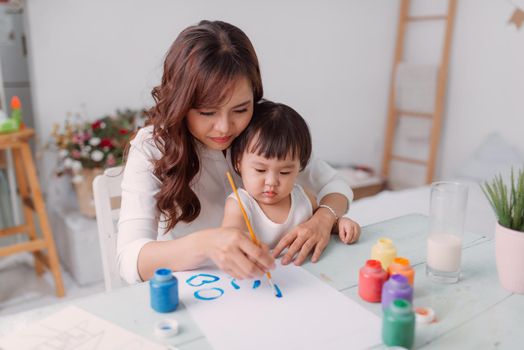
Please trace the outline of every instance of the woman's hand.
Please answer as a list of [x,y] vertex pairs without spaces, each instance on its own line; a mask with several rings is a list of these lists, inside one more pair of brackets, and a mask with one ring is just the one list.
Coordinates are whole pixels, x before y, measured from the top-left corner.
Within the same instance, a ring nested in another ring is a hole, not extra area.
[[285,235],[279,242],[273,251],[273,257],[278,257],[285,248],[289,248],[281,260],[283,265],[289,264],[297,254],[294,260],[295,265],[301,265],[312,251],[312,255],[311,261],[315,263],[318,261],[322,253],[328,244],[330,240],[331,231],[335,220],[334,216],[330,213],[326,211],[317,211],[311,219],[304,223],[297,226]]
[[223,227],[208,232],[203,238],[204,247],[207,256],[222,270],[237,279],[252,278],[263,275],[266,271],[275,267],[274,259],[271,255],[267,246],[263,244],[260,246],[255,245],[249,238],[247,234],[236,228]]

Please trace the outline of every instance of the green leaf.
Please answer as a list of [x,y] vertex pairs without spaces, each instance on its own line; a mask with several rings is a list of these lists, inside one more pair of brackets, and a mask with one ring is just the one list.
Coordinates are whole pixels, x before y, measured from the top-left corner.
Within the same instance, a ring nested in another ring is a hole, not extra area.
[[502,226],[519,231],[524,232],[524,169],[520,169],[516,178],[513,168],[511,174],[509,187],[505,184],[501,174],[495,176],[491,182],[486,182],[480,185],[483,192],[494,211],[498,221]]

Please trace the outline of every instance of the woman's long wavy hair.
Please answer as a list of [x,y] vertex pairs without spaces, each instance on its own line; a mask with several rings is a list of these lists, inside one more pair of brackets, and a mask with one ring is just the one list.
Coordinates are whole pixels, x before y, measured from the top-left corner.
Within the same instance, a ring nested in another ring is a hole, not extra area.
[[179,221],[190,223],[199,216],[201,208],[200,201],[190,186],[200,169],[200,162],[195,146],[195,141],[187,127],[186,116],[191,108],[219,106],[231,92],[235,82],[241,77],[247,77],[251,84],[255,103],[262,98],[263,91],[258,60],[254,48],[244,32],[231,24],[219,21],[202,21],[197,25],[189,27],[180,33],[169,50],[165,59],[161,84],[151,91],[156,105],[147,111],[148,123],[153,125],[153,140],[163,156],[154,162],[154,175],[160,179],[163,184],[156,196],[158,210],[166,219],[166,232],[175,227]]

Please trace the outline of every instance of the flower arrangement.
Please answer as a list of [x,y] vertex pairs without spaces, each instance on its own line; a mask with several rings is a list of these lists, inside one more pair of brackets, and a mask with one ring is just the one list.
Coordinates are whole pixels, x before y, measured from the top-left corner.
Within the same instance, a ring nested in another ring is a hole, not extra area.
[[91,122],[86,121],[72,122],[70,116],[66,120],[62,128],[56,123],[51,134],[58,149],[59,163],[57,171],[57,175],[68,174],[73,175],[73,184],[83,181],[82,170],[89,169],[113,167],[122,164],[125,148],[131,136],[144,122],[144,110],[117,110],[116,115],[108,115]]

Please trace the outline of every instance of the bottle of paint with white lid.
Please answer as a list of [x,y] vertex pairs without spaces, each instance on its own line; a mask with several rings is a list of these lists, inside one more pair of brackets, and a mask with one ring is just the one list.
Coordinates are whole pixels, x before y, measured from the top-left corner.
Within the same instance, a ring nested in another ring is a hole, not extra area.
[[414,279],[415,271],[410,265],[409,259],[402,257],[396,257],[389,266],[388,271],[389,275],[391,276],[395,274],[400,274],[406,276],[410,285],[413,287],[414,285]]
[[384,310],[382,330],[382,340],[385,345],[390,346],[400,346],[409,349],[413,346],[414,342],[415,328],[415,316],[410,302],[402,299],[396,299]]
[[156,270],[154,275],[150,282],[150,300],[151,306],[155,311],[163,313],[172,312],[177,308],[179,300],[178,293],[178,281],[173,274],[171,269],[163,268]]
[[369,302],[380,302],[382,293],[383,284],[387,281],[388,277],[388,273],[382,268],[381,263],[377,260],[373,260],[371,259],[366,261],[366,263],[359,271],[358,291],[361,298]]
[[375,245],[372,247],[371,254],[371,259],[377,260],[381,262],[382,267],[387,271],[388,267],[396,256],[397,255],[397,251],[391,239],[383,237],[379,238]]
[[407,277],[399,274],[395,274],[389,278],[389,280],[384,283],[382,290],[382,308],[385,310],[393,300],[400,299],[406,300],[412,303],[413,295],[413,289],[410,285],[408,281]]

